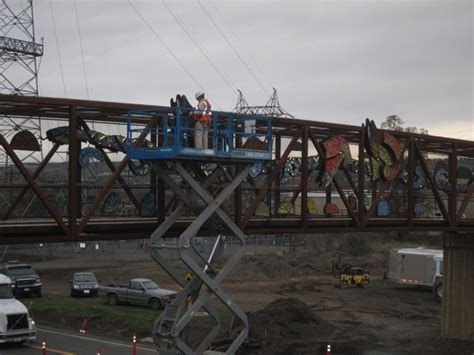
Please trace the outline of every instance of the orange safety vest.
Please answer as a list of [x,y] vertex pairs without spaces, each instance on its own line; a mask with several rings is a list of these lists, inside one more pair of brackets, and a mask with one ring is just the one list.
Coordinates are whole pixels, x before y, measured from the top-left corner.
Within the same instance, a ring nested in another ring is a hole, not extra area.
[[210,102],[206,99],[205,98],[206,108],[200,116],[198,120],[201,122],[208,122],[208,124],[211,120],[212,113],[211,110],[211,106]]

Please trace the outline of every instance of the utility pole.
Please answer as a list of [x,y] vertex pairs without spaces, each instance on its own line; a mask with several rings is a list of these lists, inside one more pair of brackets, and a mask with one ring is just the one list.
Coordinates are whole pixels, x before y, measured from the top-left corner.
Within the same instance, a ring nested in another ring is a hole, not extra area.
[[289,113],[281,107],[276,89],[274,87],[273,92],[267,103],[265,105],[257,106],[250,106],[247,102],[242,92],[238,89],[239,96],[235,107],[233,112],[244,114],[256,114],[269,116],[273,117],[294,118],[294,116]]
[[[10,95],[33,96],[38,96],[38,60],[43,54],[43,44],[37,43],[35,39],[33,12],[33,0],[20,1],[16,0],[0,0],[0,94]],[[38,162],[42,159],[41,138],[41,122],[40,118],[12,112],[13,113],[0,115],[0,133],[10,142],[15,135],[23,131],[27,131],[32,144],[12,146],[15,150],[23,150],[22,154],[18,154],[22,161]],[[3,172],[0,179],[6,182],[9,175],[14,173],[13,166],[9,167],[9,160],[3,148],[0,152],[0,168]],[[4,203],[9,201],[0,201]]]

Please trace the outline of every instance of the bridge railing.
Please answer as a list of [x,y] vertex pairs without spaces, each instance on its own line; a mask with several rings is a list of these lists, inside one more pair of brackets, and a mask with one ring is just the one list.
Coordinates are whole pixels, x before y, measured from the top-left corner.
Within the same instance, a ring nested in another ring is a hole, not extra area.
[[[132,110],[128,112],[127,133],[127,141],[126,145],[127,155],[132,159],[171,159],[179,157],[188,158],[228,158],[244,160],[272,160],[272,124],[271,117],[259,115],[247,115],[224,112],[212,112],[210,125],[208,129],[209,149],[197,149],[194,144],[194,137],[197,130],[193,113],[191,109],[177,107],[146,110]],[[150,119],[150,124],[144,127],[134,124],[134,119]],[[145,135],[144,139],[140,144],[136,144],[138,137]]]

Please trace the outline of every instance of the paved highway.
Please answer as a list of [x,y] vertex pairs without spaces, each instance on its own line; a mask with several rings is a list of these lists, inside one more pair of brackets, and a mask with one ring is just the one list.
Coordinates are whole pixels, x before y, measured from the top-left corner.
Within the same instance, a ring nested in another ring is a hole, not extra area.
[[[47,349],[47,355],[96,355],[99,348],[101,355],[131,355],[132,351],[131,338],[128,343],[111,339],[102,338],[91,336],[87,334],[83,335],[78,332],[75,333],[43,327],[37,331],[37,341],[33,343],[29,343],[21,345],[16,345],[6,344],[0,345],[0,355],[27,355],[42,354],[42,339],[45,338]],[[158,354],[156,348],[151,344],[137,344],[137,355],[142,355]]]

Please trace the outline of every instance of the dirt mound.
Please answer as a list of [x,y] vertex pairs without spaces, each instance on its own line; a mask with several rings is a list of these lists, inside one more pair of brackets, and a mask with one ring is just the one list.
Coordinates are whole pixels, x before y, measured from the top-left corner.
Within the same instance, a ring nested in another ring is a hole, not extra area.
[[259,353],[277,353],[292,354],[297,348],[299,353],[304,353],[304,349],[313,349],[323,341],[327,341],[333,332],[335,328],[327,322],[316,315],[307,304],[298,299],[292,298],[280,298],[270,303],[261,310],[255,312],[249,315],[250,332],[248,337],[260,344]]
[[243,257],[236,268],[228,278],[233,281],[248,280],[266,280],[278,278],[283,278],[310,275],[318,275],[330,273],[330,259],[325,255],[319,254],[313,251],[308,252],[288,253],[275,253],[262,255],[248,256]]
[[[319,250],[307,250],[309,251],[285,252],[273,253],[258,255],[244,256],[230,275],[228,279],[235,281],[251,280],[256,281],[262,281],[305,276],[328,275],[332,274],[333,264],[339,261],[335,251],[321,253]],[[388,257],[389,253],[387,248],[379,247],[372,250],[369,254],[356,256],[344,254],[341,260],[342,263],[354,266],[368,268],[371,275],[382,276],[388,267]]]
[[284,292],[310,293],[314,292],[319,293],[324,292],[319,288],[323,285],[328,284],[333,284],[334,282],[332,278],[328,276],[327,280],[309,276],[311,277],[300,277],[293,279],[283,281],[279,283],[272,288],[272,292],[279,294],[286,293]]

